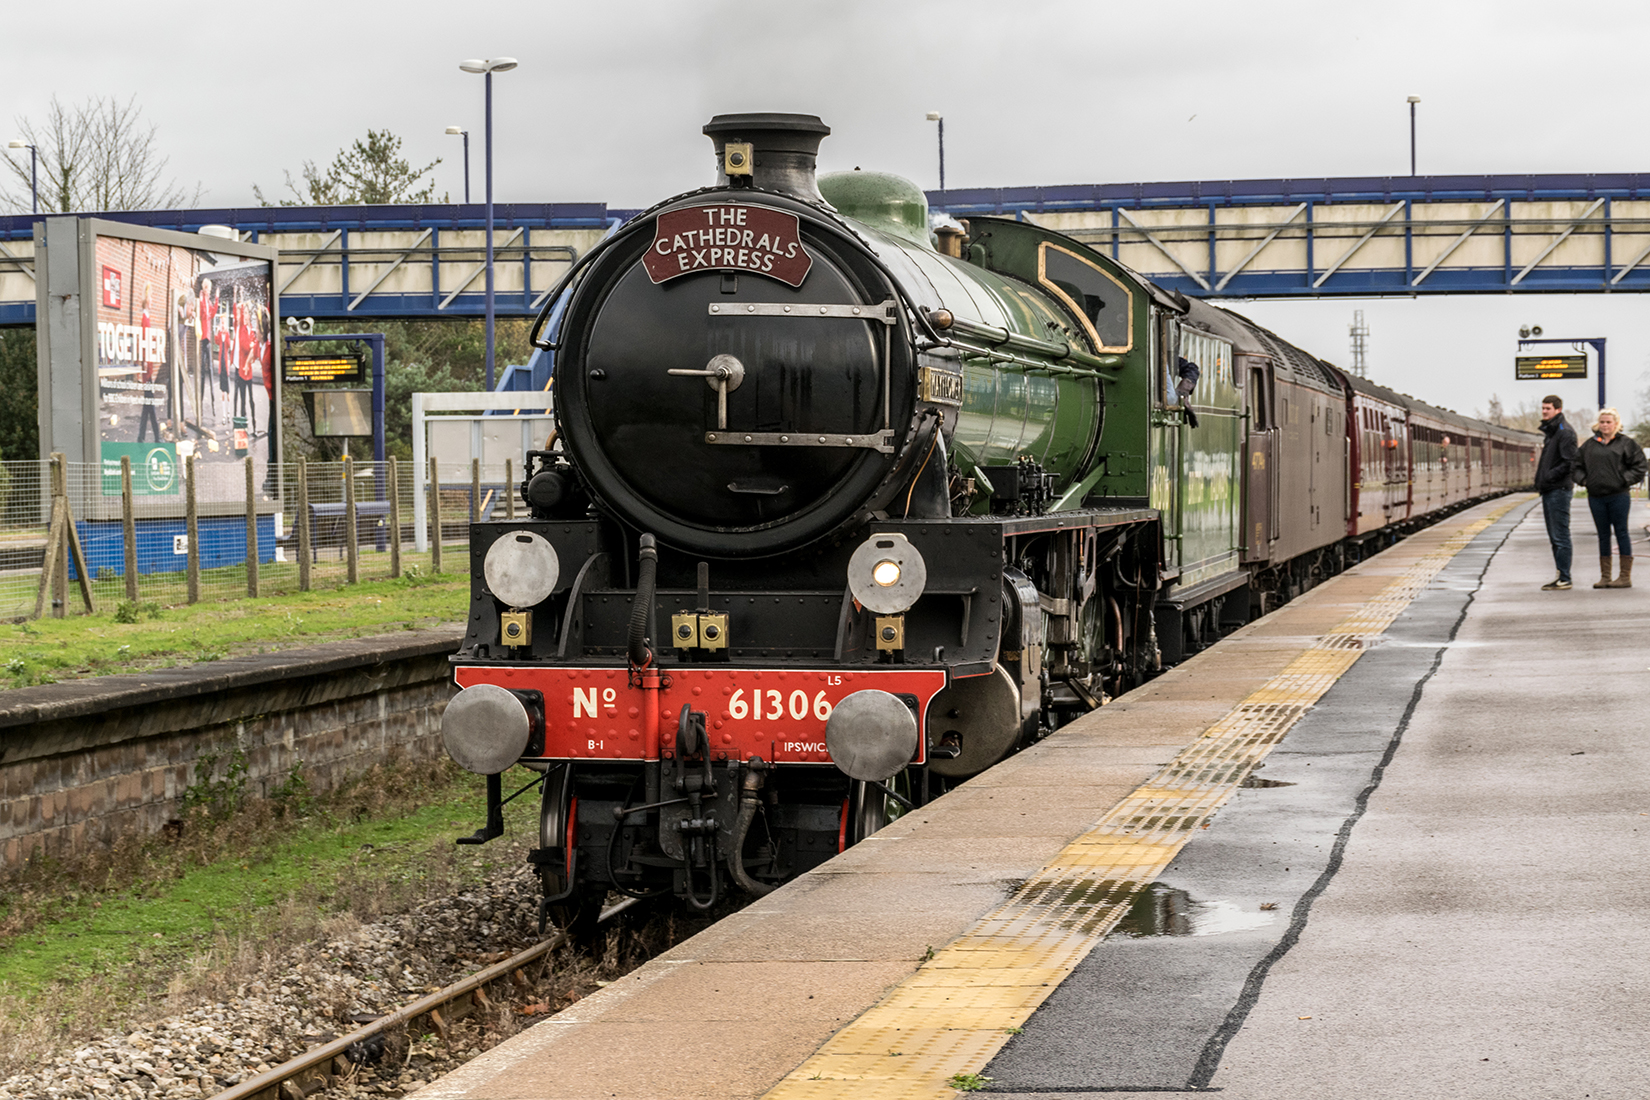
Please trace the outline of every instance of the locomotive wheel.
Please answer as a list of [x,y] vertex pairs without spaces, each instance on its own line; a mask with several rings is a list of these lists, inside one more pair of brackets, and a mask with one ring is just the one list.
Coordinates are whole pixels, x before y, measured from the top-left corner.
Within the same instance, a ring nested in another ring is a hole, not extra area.
[[[848,839],[850,846],[872,835],[904,813],[906,809],[893,798],[862,781],[853,781],[850,800]],[[909,769],[903,770],[885,785],[909,799],[910,786]]]
[[564,764],[554,769],[546,778],[541,791],[540,834],[539,847],[558,854],[553,863],[541,865],[542,887],[545,897],[553,897],[564,892],[568,884],[567,874],[572,862],[568,858],[568,842],[567,831],[572,811],[572,787],[571,766]]
[[579,892],[566,902],[550,905],[549,910],[549,920],[558,928],[567,933],[574,945],[588,948],[597,942],[600,913],[605,896],[593,891]]
[[870,788],[866,782],[856,780],[851,782],[848,806],[849,821],[846,833],[847,845],[850,847],[876,832],[887,823],[886,796]]
[[[567,892],[570,872],[576,873],[577,867],[570,849],[576,838],[569,834],[576,826],[576,804],[572,796],[573,783],[570,766],[564,765],[554,770],[546,779],[541,793],[540,847],[556,854],[551,863],[541,865],[541,885],[545,898],[558,897]],[[577,946],[590,946],[597,938],[599,916],[605,897],[605,890],[586,887],[559,901],[546,904],[544,912],[548,921],[567,933]]]

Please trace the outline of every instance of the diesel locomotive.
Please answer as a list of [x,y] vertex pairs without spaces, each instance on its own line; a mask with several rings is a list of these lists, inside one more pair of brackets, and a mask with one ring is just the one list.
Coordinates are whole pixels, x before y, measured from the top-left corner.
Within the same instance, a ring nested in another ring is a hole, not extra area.
[[532,858],[557,921],[589,922],[606,894],[677,897],[705,909],[730,888],[761,895],[1268,609],[1420,522],[1530,481],[1536,438],[1434,408],[1342,372],[1232,312],[1158,287],[1101,252],[1028,221],[984,217],[932,228],[925,195],[906,179],[870,171],[816,175],[816,152],[829,129],[813,115],[735,114],[708,123],[718,171],[714,186],[674,197],[634,218],[575,264],[535,326],[534,341],[554,353],[555,443],[526,457],[525,518],[472,526],[470,615],[442,733],[455,761],[488,777],[488,822],[469,843],[501,832],[502,772],[517,764],[539,771],[540,837]]

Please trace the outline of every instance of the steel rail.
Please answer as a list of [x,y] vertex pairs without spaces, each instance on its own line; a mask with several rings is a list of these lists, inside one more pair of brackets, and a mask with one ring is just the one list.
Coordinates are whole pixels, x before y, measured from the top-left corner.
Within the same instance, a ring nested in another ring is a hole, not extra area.
[[[266,1094],[278,1100],[282,1084],[346,1054],[350,1047],[424,1015],[437,1011],[461,997],[507,976],[569,941],[567,932],[559,932],[553,936],[440,990],[360,1027],[353,1031],[212,1096],[209,1100],[248,1100]],[[598,917],[598,923],[606,922],[641,899],[627,898],[604,910]]]

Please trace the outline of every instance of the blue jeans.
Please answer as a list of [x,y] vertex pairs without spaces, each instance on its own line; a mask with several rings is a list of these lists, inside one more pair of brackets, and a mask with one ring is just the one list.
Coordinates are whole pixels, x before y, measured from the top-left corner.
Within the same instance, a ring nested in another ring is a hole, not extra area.
[[1570,532],[1570,511],[1573,498],[1573,490],[1567,486],[1542,492],[1542,502],[1547,532],[1551,544],[1559,578],[1565,581],[1571,580],[1572,546]]
[[1628,531],[1631,499],[1628,491],[1623,492],[1597,498],[1589,495],[1589,505],[1598,535],[1601,558],[1608,558],[1611,554],[1610,534],[1613,528],[1620,556],[1624,558],[1633,556]]

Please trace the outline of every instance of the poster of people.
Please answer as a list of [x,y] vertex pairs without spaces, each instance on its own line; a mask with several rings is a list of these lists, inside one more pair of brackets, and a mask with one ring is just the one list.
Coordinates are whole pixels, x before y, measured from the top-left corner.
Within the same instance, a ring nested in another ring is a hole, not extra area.
[[275,490],[268,467],[276,451],[278,425],[271,270],[268,261],[212,251],[208,236],[195,248],[99,235],[95,241],[97,363],[100,453],[105,494],[120,492],[120,457],[131,457],[134,492],[145,496],[180,493],[183,460],[195,455],[198,496],[204,502],[245,501],[244,458],[253,456],[260,493],[272,495]]

